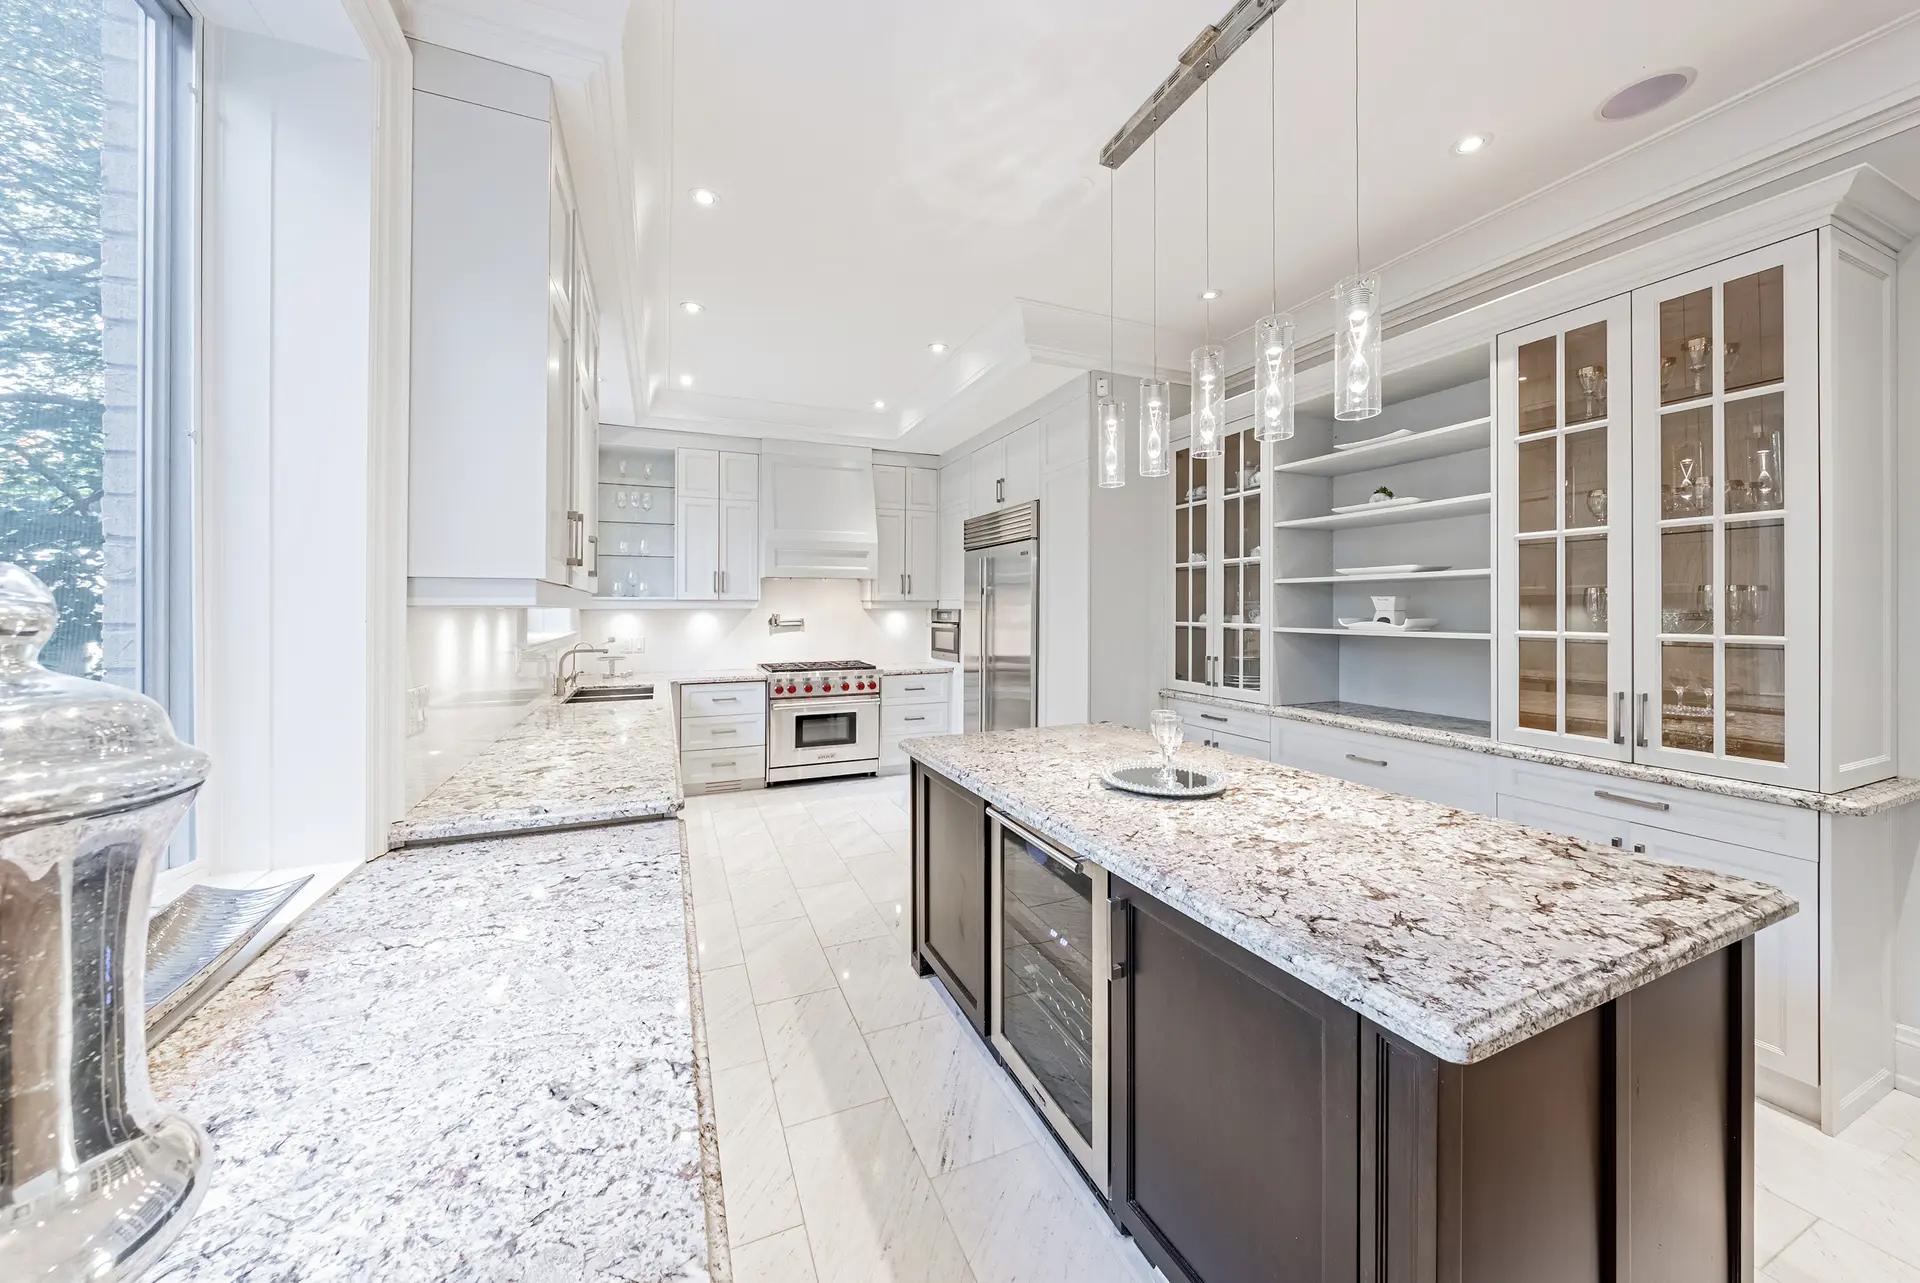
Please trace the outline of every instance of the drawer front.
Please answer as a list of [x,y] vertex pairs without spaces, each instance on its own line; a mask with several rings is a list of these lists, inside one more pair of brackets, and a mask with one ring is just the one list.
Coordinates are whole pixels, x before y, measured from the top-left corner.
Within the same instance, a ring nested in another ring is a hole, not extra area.
[[880,742],[878,774],[897,774],[904,773],[909,769],[910,759],[901,746],[904,740],[913,736],[910,734],[883,736]]
[[764,744],[766,725],[764,714],[749,714],[735,717],[682,717],[680,747],[684,751],[755,746]]
[[1265,740],[1213,730],[1197,730],[1190,727],[1188,742],[1197,743],[1236,754],[1270,761],[1270,746]]
[[1617,825],[1645,824],[1811,861],[1818,859],[1818,814],[1802,808],[1753,801],[1537,763],[1495,758],[1499,793],[1602,817]]
[[1632,826],[1600,816],[1502,793],[1496,796],[1494,814],[1501,819],[1603,846],[1624,850]]
[[893,704],[883,702],[881,716],[881,734],[883,738],[891,736],[900,737],[946,733],[949,728],[949,712],[944,702],[936,704]]
[[682,718],[703,717],[730,717],[764,712],[766,704],[766,687],[763,682],[696,685],[682,687],[681,714]]
[[950,697],[950,674],[934,674],[892,675],[882,676],[881,691],[883,704],[946,704]]
[[1269,739],[1271,719],[1264,711],[1253,709],[1233,709],[1194,701],[1172,700],[1169,706],[1178,711],[1187,728],[1190,739],[1210,738],[1221,733],[1265,742]]
[[764,747],[756,745],[732,749],[711,749],[681,752],[682,788],[704,788],[731,783],[763,783],[765,775]]
[[1297,768],[1365,784],[1381,789],[1483,814],[1493,813],[1494,793],[1491,783],[1494,760],[1485,755],[1305,723],[1278,721],[1275,727],[1275,760]]

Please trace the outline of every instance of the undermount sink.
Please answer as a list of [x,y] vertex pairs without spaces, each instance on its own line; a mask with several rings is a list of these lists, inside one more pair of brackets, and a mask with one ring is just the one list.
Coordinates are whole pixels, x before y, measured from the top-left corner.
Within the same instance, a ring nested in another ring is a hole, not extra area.
[[568,704],[583,703],[647,701],[654,699],[655,686],[650,684],[615,686],[584,686],[576,688],[566,696],[563,702]]

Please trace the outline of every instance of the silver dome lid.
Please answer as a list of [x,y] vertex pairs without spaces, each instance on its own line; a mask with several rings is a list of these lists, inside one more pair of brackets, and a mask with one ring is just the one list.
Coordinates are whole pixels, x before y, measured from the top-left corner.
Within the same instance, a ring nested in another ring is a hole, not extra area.
[[151,698],[119,687],[48,671],[37,658],[58,624],[54,597],[34,576],[16,565],[0,562],[0,835],[52,822],[138,806],[198,786],[208,773],[208,755],[177,740],[165,711]]

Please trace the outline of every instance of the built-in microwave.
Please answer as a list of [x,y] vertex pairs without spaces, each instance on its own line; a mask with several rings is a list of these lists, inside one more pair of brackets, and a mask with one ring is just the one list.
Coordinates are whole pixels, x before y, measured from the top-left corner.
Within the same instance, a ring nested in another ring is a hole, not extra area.
[[960,627],[961,613],[958,609],[936,608],[931,612],[930,627],[930,652],[933,658],[958,663],[960,658]]

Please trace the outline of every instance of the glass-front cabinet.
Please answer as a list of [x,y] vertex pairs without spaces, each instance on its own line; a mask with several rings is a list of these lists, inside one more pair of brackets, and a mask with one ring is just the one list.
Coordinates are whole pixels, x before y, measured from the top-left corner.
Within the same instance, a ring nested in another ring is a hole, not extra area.
[[1265,457],[1248,412],[1235,416],[1229,402],[1229,427],[1213,457],[1196,457],[1190,439],[1176,440],[1173,455],[1173,684],[1180,688],[1262,700],[1266,694],[1262,646],[1264,541],[1262,536]]
[[1806,235],[1638,290],[1634,294],[1635,404],[1635,669],[1638,680],[1636,759],[1672,767],[1779,783],[1816,787],[1818,740],[1818,354],[1814,235]]
[[1501,336],[1497,349],[1497,466],[1501,502],[1498,540],[1500,641],[1498,714],[1503,739],[1624,760],[1632,755],[1627,729],[1632,650],[1630,299],[1624,295]]

